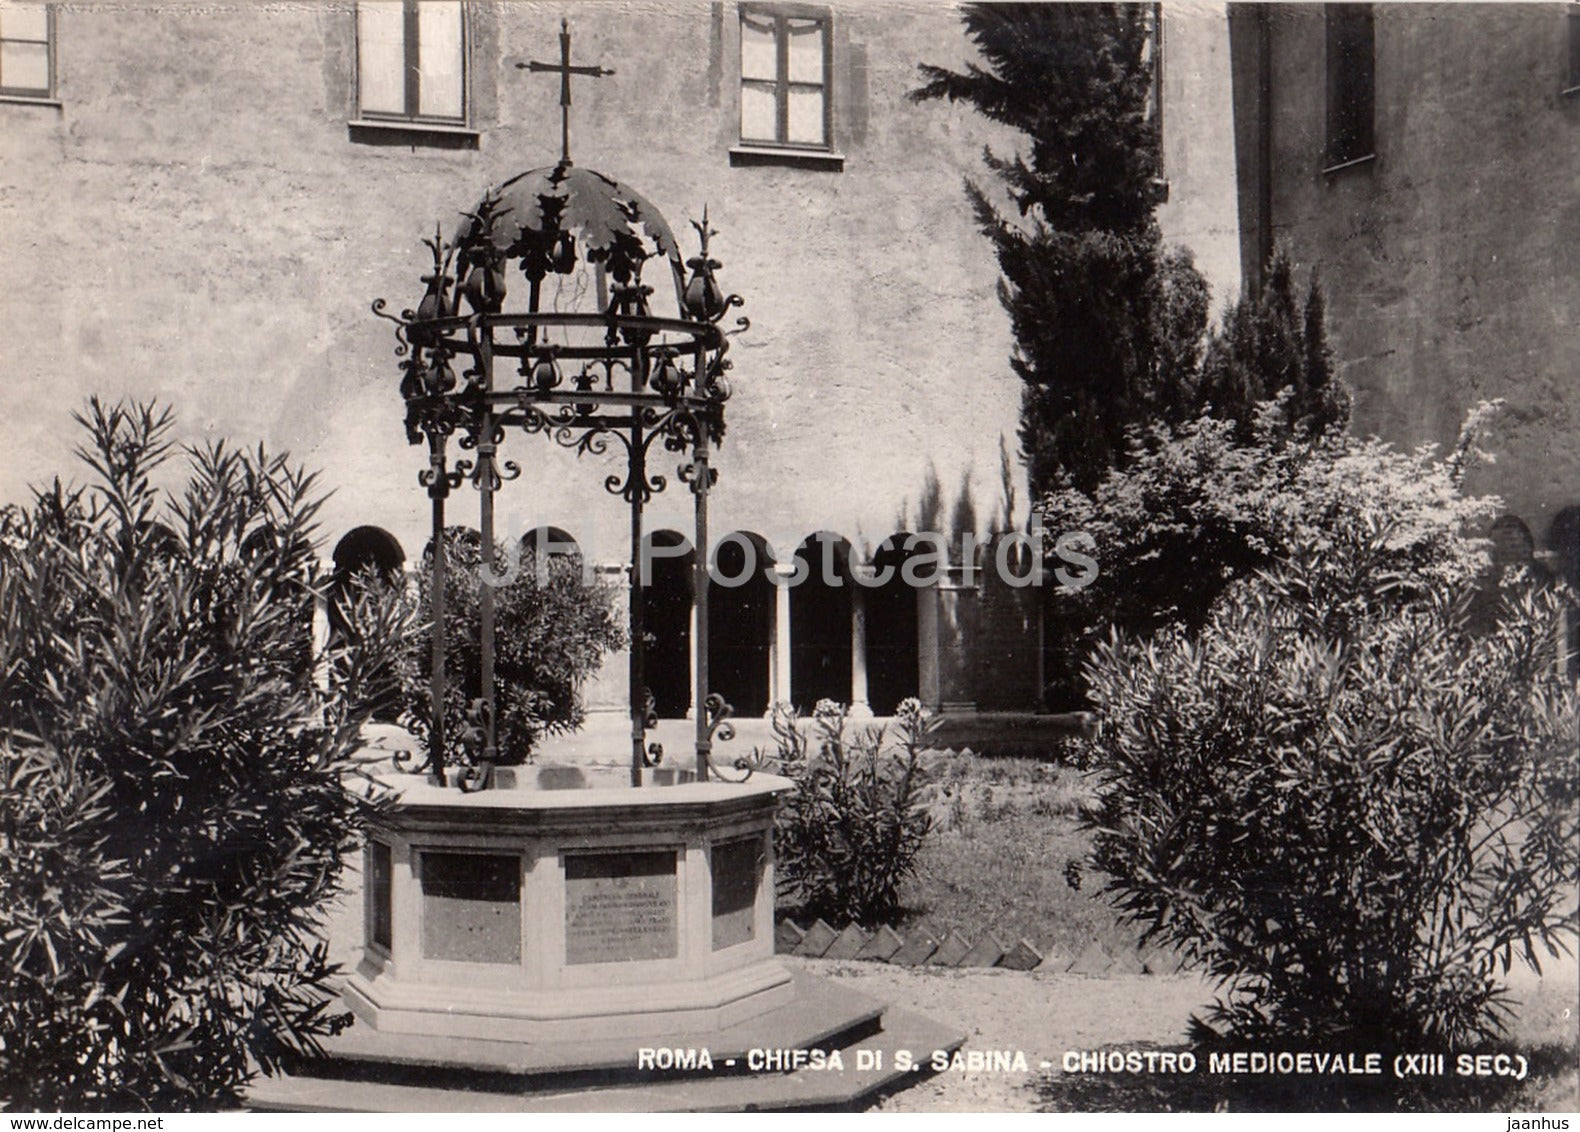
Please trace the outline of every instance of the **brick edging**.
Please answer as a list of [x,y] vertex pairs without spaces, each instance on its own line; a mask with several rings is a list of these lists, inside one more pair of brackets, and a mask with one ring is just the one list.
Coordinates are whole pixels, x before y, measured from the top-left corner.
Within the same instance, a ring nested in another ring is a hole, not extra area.
[[1095,976],[1123,974],[1174,975],[1185,967],[1180,955],[1155,946],[1121,950],[1116,956],[1095,940],[1074,957],[1053,946],[1045,953],[1024,937],[1008,945],[986,930],[973,941],[956,928],[941,934],[919,924],[904,934],[888,924],[870,932],[853,923],[838,931],[820,918],[804,930],[793,918],[780,918],[775,929],[775,952],[811,958],[886,962],[898,966],[930,966],[956,968],[1000,969]]

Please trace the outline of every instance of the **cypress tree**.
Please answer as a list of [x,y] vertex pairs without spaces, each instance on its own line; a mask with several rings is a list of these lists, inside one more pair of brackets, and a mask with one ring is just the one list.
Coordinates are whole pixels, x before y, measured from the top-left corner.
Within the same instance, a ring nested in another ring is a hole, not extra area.
[[1350,395],[1335,376],[1325,328],[1325,305],[1319,280],[1313,271],[1303,306],[1297,297],[1293,268],[1287,254],[1280,249],[1268,267],[1260,291],[1243,293],[1236,305],[1224,313],[1222,326],[1211,334],[1202,360],[1198,389],[1199,409],[1217,418],[1236,422],[1241,440],[1247,438],[1256,405],[1288,389],[1287,413],[1290,424],[1303,423],[1315,431],[1349,424]]
[[966,4],[962,20],[983,61],[959,72],[923,64],[924,83],[911,98],[961,101],[1025,136],[1026,152],[1004,157],[987,148],[983,159],[1018,214],[1007,216],[981,186],[968,178],[966,192],[979,225],[994,247],[1002,273],[998,295],[1010,317],[1015,346],[1010,365],[1024,383],[1019,441],[1034,496],[1061,485],[1091,490],[1108,468],[1123,460],[1128,430],[1152,419],[1179,419],[1195,404],[1196,376],[1208,305],[1207,287],[1185,252],[1166,252],[1153,214],[1161,183],[1161,143],[1152,104],[1152,9],[1141,4]]

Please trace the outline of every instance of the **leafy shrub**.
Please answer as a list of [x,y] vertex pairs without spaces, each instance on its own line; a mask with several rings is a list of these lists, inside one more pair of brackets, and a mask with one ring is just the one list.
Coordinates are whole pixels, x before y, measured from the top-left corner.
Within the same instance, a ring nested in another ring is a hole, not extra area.
[[1332,550],[1355,524],[1386,519],[1388,525],[1368,568],[1393,573],[1413,586],[1471,581],[1486,569],[1485,543],[1464,533],[1486,526],[1498,511],[1497,499],[1462,495],[1460,481],[1482,427],[1496,405],[1485,402],[1468,418],[1453,453],[1441,460],[1430,447],[1403,453],[1376,439],[1361,440],[1335,428],[1319,434],[1288,427],[1286,394],[1259,407],[1245,441],[1236,423],[1205,416],[1177,427],[1160,424],[1137,437],[1129,465],[1109,473],[1095,492],[1063,491],[1044,497],[1040,514],[1049,531],[1083,531],[1092,536],[1099,568],[1095,581],[1081,590],[1055,591],[1051,636],[1062,642],[1062,669],[1069,679],[1064,698],[1077,703],[1084,695],[1076,675],[1085,656],[1111,625],[1143,636],[1173,623],[1197,630],[1228,585],[1306,549],[1316,554],[1315,563],[1349,568]]
[[[154,487],[172,449],[170,412],[144,405],[105,407],[95,400],[80,420],[89,434],[80,454],[98,475],[90,491],[54,485],[0,517],[0,997],[0,1097],[10,1107],[129,1110],[209,1108],[234,1102],[244,1082],[344,1024],[331,1013],[318,907],[338,890],[340,870],[376,803],[347,779],[360,727],[394,667],[405,626],[400,608],[362,591],[349,598],[345,633],[328,655],[314,656],[311,619],[314,594],[327,586],[314,547],[314,480],[279,457],[212,444],[189,450],[189,477],[178,495]],[[312,679],[317,662],[333,671],[327,692]]]
[[914,872],[917,856],[932,821],[922,795],[929,781],[920,759],[927,735],[936,725],[916,699],[905,699],[899,706],[891,729],[874,726],[849,729],[846,707],[826,700],[815,706],[810,735],[792,708],[775,704],[772,721],[781,772],[794,780],[798,789],[780,808],[775,841],[781,896],[805,912],[837,923],[856,922],[871,924],[888,921],[899,909],[900,885]]
[[[497,762],[504,765],[524,763],[542,736],[578,728],[584,717],[579,692],[584,680],[598,670],[606,653],[624,647],[627,638],[615,612],[616,589],[606,583],[584,581],[580,556],[545,555],[542,562],[530,544],[518,546],[515,574],[495,587],[495,673]],[[449,763],[475,764],[481,753],[481,723],[477,708],[481,677],[479,598],[482,588],[480,543],[473,532],[453,528],[447,532],[445,606],[448,625],[445,714]],[[404,722],[426,744],[432,720],[430,611],[432,558],[430,548],[416,577],[421,628],[414,636],[410,677],[404,689]]]
[[1498,1033],[1507,1007],[1494,976],[1517,956],[1533,966],[1575,934],[1572,894],[1580,873],[1575,690],[1555,668],[1555,634],[1563,595],[1530,587],[1506,589],[1504,614],[1489,634],[1468,631],[1466,604],[1448,577],[1396,571],[1398,530],[1377,519],[1334,530],[1323,544],[1298,551],[1284,569],[1232,586],[1194,635],[1175,625],[1144,641],[1115,635],[1098,648],[1086,672],[1104,721],[1096,743],[1100,792],[1088,822],[1095,831],[1093,857],[1123,913],[1224,980],[1227,988],[1197,1032],[1241,1042],[1345,1040],[1344,1048],[1463,1046]]

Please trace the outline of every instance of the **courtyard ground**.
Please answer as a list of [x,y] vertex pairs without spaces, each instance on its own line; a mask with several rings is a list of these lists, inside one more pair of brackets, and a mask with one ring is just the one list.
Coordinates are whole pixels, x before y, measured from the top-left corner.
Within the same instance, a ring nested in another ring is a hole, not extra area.
[[[1269,1104],[1244,1082],[1197,1075],[1185,1079],[1126,1074],[1070,1076],[1060,1070],[1065,1051],[1183,1047],[1187,1019],[1213,998],[1212,984],[1195,976],[1116,975],[1100,978],[1007,971],[893,967],[884,964],[793,960],[890,1003],[922,1013],[967,1035],[966,1049],[1023,1051],[1029,1073],[945,1071],[880,1101],[879,1111],[906,1112],[979,1111],[1163,1111],[1173,1109],[1307,1108],[1313,1102],[1284,1096]],[[1545,1074],[1510,1097],[1463,1090],[1463,1083],[1451,1078],[1442,1082],[1441,1105],[1448,1111],[1491,1109],[1561,1112],[1580,1110],[1576,1007],[1580,994],[1580,975],[1572,958],[1541,978],[1516,970],[1509,983],[1523,1001],[1505,1048],[1546,1051]]]

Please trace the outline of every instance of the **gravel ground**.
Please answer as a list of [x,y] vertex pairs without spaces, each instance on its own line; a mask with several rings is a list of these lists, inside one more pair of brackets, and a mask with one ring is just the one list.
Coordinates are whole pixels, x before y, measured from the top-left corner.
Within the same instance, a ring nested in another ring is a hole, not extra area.
[[966,1049],[1022,1051],[1028,1072],[946,1070],[879,1102],[877,1111],[904,1112],[982,1111],[993,1112],[1035,1112],[1039,1102],[1030,1085],[1043,1073],[1042,1062],[1057,1066],[1066,1050],[1094,1049],[1108,1044],[1139,1042],[1170,1044],[1183,1040],[1185,1019],[1211,997],[1211,986],[1194,977],[1126,975],[1102,979],[998,970],[954,970],[934,968],[900,968],[873,963],[813,961],[806,969],[844,982],[891,1005],[921,1013],[966,1035]]
[[[1026,1072],[945,1070],[880,1101],[874,1109],[885,1112],[1032,1112],[1040,1107],[1034,1083],[1059,1065],[1066,1050],[1093,1050],[1111,1046],[1174,1045],[1183,1042],[1187,1018],[1213,999],[1213,985],[1195,976],[1120,975],[1097,978],[984,969],[901,968],[879,963],[808,960],[780,956],[785,963],[843,983],[895,1007],[919,1013],[966,1036],[966,1050],[1022,1052],[1027,1066]],[[1580,967],[1573,959],[1553,964],[1543,980],[1518,967],[1509,983],[1525,1004],[1512,1037],[1525,1043],[1574,1042],[1579,1031]],[[361,921],[360,902],[354,893],[335,907],[330,923],[335,957],[354,967]],[[1541,1106],[1551,1112],[1580,1109],[1580,1073],[1576,1081],[1543,1094]]]

